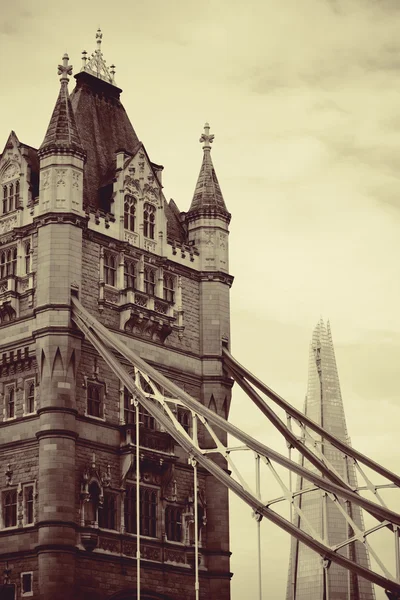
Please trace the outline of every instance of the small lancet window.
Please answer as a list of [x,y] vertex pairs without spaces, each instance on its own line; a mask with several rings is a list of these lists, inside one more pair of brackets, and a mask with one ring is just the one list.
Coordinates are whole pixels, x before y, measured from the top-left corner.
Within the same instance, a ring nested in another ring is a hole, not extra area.
[[116,285],[116,259],[114,255],[104,251],[104,282],[109,285],[114,286]]
[[14,188],[13,184],[10,184],[9,189],[9,202],[8,211],[10,212],[13,210],[14,206]]
[[165,525],[167,540],[172,541],[181,542],[182,536],[182,512],[181,508],[173,506],[167,506],[165,513]]
[[26,390],[26,413],[29,414],[33,413],[35,408],[35,385],[33,381],[32,382],[28,382]]
[[20,185],[18,180],[15,185],[15,208],[17,209],[19,205],[20,189]]
[[3,214],[7,213],[7,205],[8,189],[6,185],[4,185],[3,188],[3,205],[2,210]]
[[174,278],[171,276],[167,274],[166,273],[163,277],[163,297],[165,301],[172,303],[174,302],[175,291],[174,290]]
[[3,498],[3,522],[5,528],[14,527],[17,525],[17,490],[15,489],[8,492],[4,493]]
[[124,201],[124,228],[130,231],[135,231],[135,221],[136,205],[136,201],[131,195],[126,195]]
[[25,245],[25,270],[26,274],[29,274],[31,270],[31,246],[30,242],[27,242]]
[[143,220],[144,228],[144,236],[151,239],[155,240],[155,213],[156,209],[153,205],[146,203],[144,206],[144,216]]
[[124,285],[125,289],[135,289],[136,285],[136,265],[133,261],[125,260],[124,263]]
[[10,387],[7,392],[7,402],[6,407],[7,419],[11,419],[15,417],[15,391],[13,387]]
[[144,292],[150,296],[154,296],[155,292],[155,274],[154,270],[147,267],[144,270]]
[[103,506],[99,508],[98,515],[98,523],[100,528],[104,528],[112,530],[117,530],[117,510],[116,495],[110,492],[105,492],[104,495]]
[[0,279],[4,279],[5,278],[7,274],[6,265],[6,253],[4,252],[3,251],[0,255]]
[[93,384],[88,384],[87,391],[87,413],[88,415],[101,418],[103,416],[102,405],[102,389],[99,385]]
[[34,521],[34,489],[32,485],[24,487],[24,508],[25,524],[32,524]]

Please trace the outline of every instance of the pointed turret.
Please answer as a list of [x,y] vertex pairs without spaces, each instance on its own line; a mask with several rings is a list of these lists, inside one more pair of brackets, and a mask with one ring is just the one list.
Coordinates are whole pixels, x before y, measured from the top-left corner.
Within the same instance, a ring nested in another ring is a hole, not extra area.
[[217,215],[230,222],[230,215],[226,207],[211,157],[211,145],[215,136],[209,133],[210,127],[207,122],[204,127],[204,132],[199,140],[203,145],[203,161],[190,208],[187,214],[188,219],[202,215],[213,216]]
[[84,150],[79,135],[68,92],[68,75],[72,75],[72,66],[68,64],[69,57],[64,53],[63,60],[63,64],[58,66],[58,74],[61,75],[60,81],[61,85],[60,90],[52,116],[43,142],[39,150],[39,156],[41,157],[50,152],[57,151],[73,151],[83,156]]
[[58,72],[60,76],[61,87],[57,100],[44,140],[38,152],[40,166],[39,213],[58,211],[67,212],[83,213],[82,197],[83,193],[83,170],[86,154],[81,142],[68,91],[68,76],[72,74],[72,66],[68,64],[68,55],[64,54],[62,64],[58,66]]
[[199,141],[203,144],[203,161],[190,208],[186,216],[186,220],[189,242],[195,245],[200,253],[200,264],[202,270],[228,272],[228,238],[229,232],[228,227],[231,216],[226,207],[211,158],[210,151],[214,136],[209,134],[210,127],[207,122]]

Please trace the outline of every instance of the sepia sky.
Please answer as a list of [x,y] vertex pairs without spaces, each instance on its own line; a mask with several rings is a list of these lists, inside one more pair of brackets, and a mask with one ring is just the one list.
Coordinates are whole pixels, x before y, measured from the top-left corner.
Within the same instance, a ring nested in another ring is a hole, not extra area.
[[[232,352],[239,360],[293,404],[302,409],[307,383],[308,347],[313,328],[321,315],[331,323],[349,432],[354,446],[395,471],[399,469],[398,432],[400,417],[398,363],[400,355],[399,278],[400,186],[400,1],[394,0],[183,0],[67,2],[15,0],[2,7],[0,15],[1,88],[0,147],[4,146],[11,128],[24,143],[40,147],[59,90],[57,66],[66,50],[76,73],[81,67],[81,50],[94,51],[96,27],[102,27],[104,58],[116,66],[116,82],[124,91],[121,98],[136,131],[154,162],[164,165],[164,193],[183,210],[188,210],[203,156],[198,140],[207,119],[215,136],[212,157],[226,203],[232,215],[230,243],[231,272],[235,277],[232,293]],[[232,600],[256,598],[256,525],[249,508],[232,498]],[[285,596],[289,546],[288,535],[263,522],[263,558],[264,600],[281,600]],[[237,389],[233,395],[231,420],[272,446],[278,439]],[[250,457],[240,460],[244,472],[253,472]],[[268,478],[264,484],[266,498],[273,497]]]

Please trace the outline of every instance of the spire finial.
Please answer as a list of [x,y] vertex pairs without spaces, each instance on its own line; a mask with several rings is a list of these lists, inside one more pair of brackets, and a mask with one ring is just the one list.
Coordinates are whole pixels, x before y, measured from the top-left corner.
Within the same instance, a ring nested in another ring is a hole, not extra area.
[[97,46],[88,59],[86,50],[82,52],[82,64],[81,71],[84,71],[99,78],[115,86],[115,68],[113,64],[110,68],[106,65],[106,61],[103,57],[102,49],[101,47],[103,35],[101,30],[99,27],[96,33],[96,42]]
[[101,53],[101,47],[102,39],[103,35],[100,28],[99,27],[96,33],[97,51],[100,55]]
[[68,65],[69,58],[67,53],[65,53],[62,60],[62,65],[58,65],[58,75],[61,75],[60,79],[61,83],[65,83],[67,84],[69,80],[68,75],[72,75],[72,65]]
[[213,142],[214,138],[214,134],[209,135],[210,128],[209,124],[206,122],[204,126],[204,132],[201,136],[199,141],[201,142],[199,143],[203,143],[203,150],[211,150],[211,143]]

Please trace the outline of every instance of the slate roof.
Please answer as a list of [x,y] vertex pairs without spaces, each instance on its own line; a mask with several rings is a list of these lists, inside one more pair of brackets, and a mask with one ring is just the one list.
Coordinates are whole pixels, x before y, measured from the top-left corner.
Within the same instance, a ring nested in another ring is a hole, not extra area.
[[61,82],[60,90],[47,131],[44,140],[39,149],[39,155],[47,151],[69,149],[83,153],[83,148],[78,131],[68,91],[67,80]]
[[191,205],[187,214],[190,217],[199,212],[216,214],[230,219],[230,215],[226,207],[216,173],[213,165],[209,148],[204,148],[203,160]]
[[84,172],[84,207],[98,208],[98,190],[110,182],[115,175],[116,163],[116,151],[122,149],[128,153],[135,154],[140,144],[139,140],[119,99],[122,90],[111,84],[86,72],[81,72],[75,75],[76,86],[71,95],[71,101],[81,140],[87,156]]
[[[120,100],[121,89],[85,71],[75,74],[76,86],[71,95],[71,103],[80,137],[87,157],[84,172],[84,208],[89,207],[95,210],[104,208],[105,204],[102,197],[113,180],[116,173],[116,152],[122,150],[134,156],[142,146],[122,104]],[[186,238],[184,230],[179,219],[179,210],[175,211],[165,202],[165,212],[167,219],[167,238],[185,242]]]

